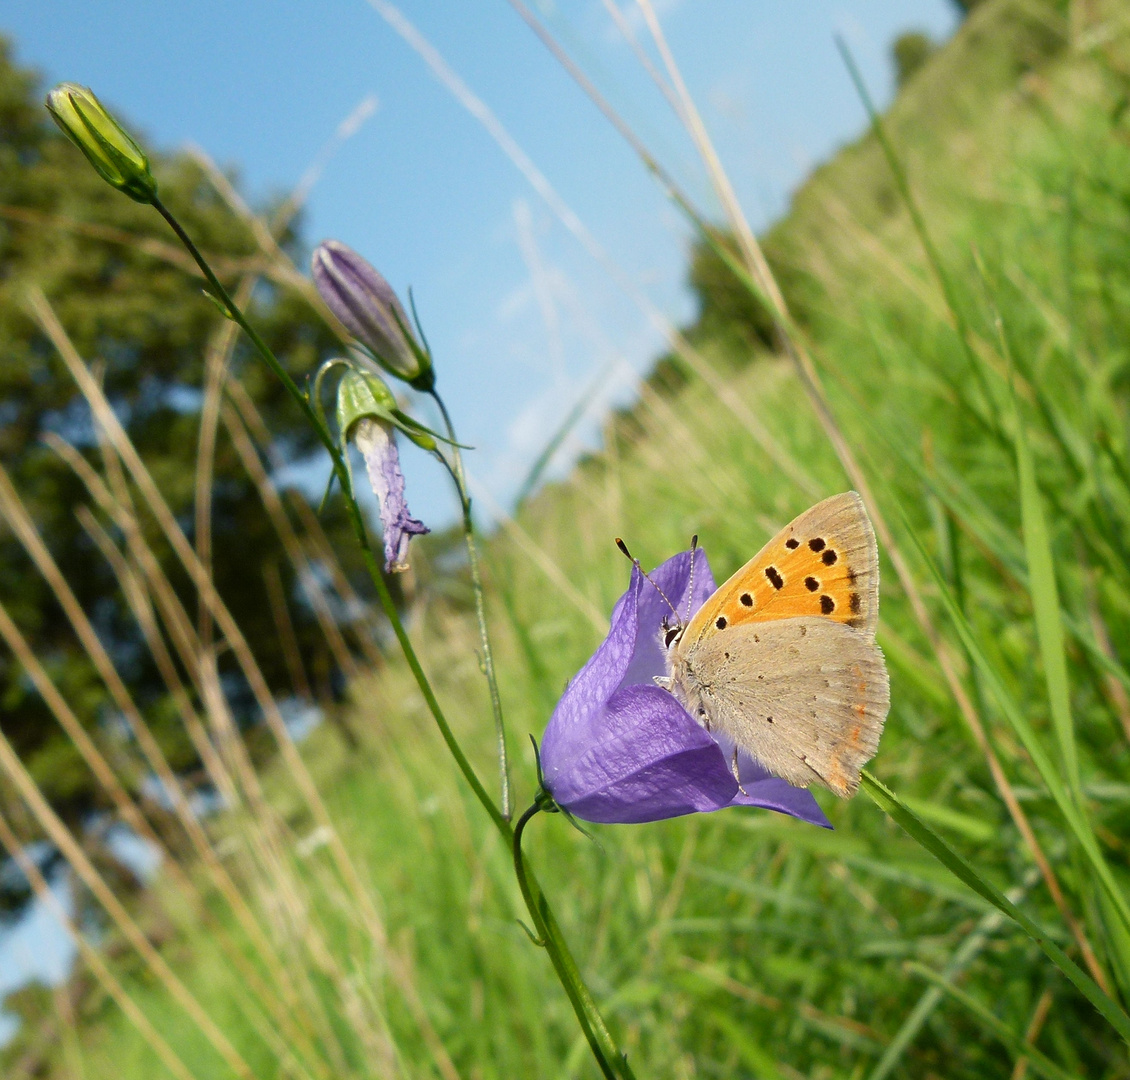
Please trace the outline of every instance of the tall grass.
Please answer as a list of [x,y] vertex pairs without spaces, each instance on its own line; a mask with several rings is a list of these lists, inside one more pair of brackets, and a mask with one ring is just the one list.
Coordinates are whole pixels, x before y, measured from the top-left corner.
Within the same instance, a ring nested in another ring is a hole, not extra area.
[[[885,121],[889,148],[870,137],[812,180],[772,239],[782,290],[742,219],[655,21],[647,18],[653,70],[699,146],[738,242],[734,270],[774,307],[786,348],[739,368],[722,344],[670,336],[690,380],[674,397],[645,386],[628,422],[610,426],[606,447],[520,506],[491,540],[484,560],[501,696],[516,755],[516,804],[532,796],[533,759],[521,736],[540,732],[564,682],[589,655],[626,577],[615,534],[653,565],[698,533],[723,577],[814,496],[857,484],[884,526],[881,642],[892,673],[892,710],[874,770],[978,877],[1121,1004],[1130,1001],[1130,933],[1126,918],[1130,676],[1123,646],[1130,628],[1130,442],[1126,411],[1130,278],[1130,148],[1125,105],[1130,49],[1115,6],[1066,20],[1056,6],[987,0],[956,40],[917,75]],[[351,725],[359,744],[325,726],[297,753],[269,694],[258,699],[281,751],[265,770],[253,762],[223,700],[213,649],[232,648],[254,686],[254,657],[211,586],[205,557],[185,541],[101,400],[97,382],[40,300],[35,308],[90,403],[104,438],[101,470],[70,454],[92,497],[84,520],[114,569],[156,657],[165,649],[184,721],[230,810],[205,826],[167,784],[181,833],[168,845],[97,746],[80,747],[125,821],[166,848],[165,869],[140,914],[104,904],[139,960],[106,964],[89,942],[82,955],[113,1001],[68,1044],[91,1076],[587,1076],[593,1068],[548,964],[515,921],[522,910],[505,849],[450,767],[409,671],[394,660],[370,672],[371,637],[324,623],[333,648],[350,657]],[[867,802],[822,799],[836,830],[831,834],[765,813],[735,811],[638,827],[598,828],[594,845],[555,818],[534,823],[526,847],[641,1077],[1130,1076],[1125,1043],[1018,926]],[[472,615],[424,575],[412,631],[456,732],[488,776],[494,739]],[[247,397],[232,383],[215,405],[216,432],[234,441],[299,574],[327,556],[313,522],[274,493]],[[1019,48],[1033,21],[1062,40],[1027,77],[993,75],[983,41]],[[175,549],[218,636],[212,644],[157,571],[154,542]],[[70,714],[9,618],[0,631],[63,725]],[[136,936],[150,904],[177,926],[171,947],[158,953]],[[155,773],[163,763],[109,667],[103,675]],[[7,487],[0,510],[34,556],[34,528]],[[24,785],[33,820],[65,847],[67,839]],[[957,74],[989,84],[945,94]],[[19,850],[11,829],[0,821],[0,842]]]

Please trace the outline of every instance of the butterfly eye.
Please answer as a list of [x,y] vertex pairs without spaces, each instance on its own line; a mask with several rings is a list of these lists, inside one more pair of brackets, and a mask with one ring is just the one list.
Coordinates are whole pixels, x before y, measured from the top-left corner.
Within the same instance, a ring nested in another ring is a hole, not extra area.
[[670,648],[672,644],[682,636],[683,629],[680,625],[675,627],[666,627],[663,640],[665,648]]

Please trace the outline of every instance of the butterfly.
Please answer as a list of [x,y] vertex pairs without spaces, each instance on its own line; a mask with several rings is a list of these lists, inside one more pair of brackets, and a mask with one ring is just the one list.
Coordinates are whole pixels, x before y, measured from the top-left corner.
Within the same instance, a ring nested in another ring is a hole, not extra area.
[[732,769],[737,777],[737,749],[744,750],[771,773],[800,788],[819,783],[845,799],[858,789],[861,768],[876,752],[889,705],[889,681],[882,653],[876,642],[879,573],[876,540],[861,497],[852,491],[825,499],[793,520],[712,595],[687,623],[665,624],[661,630],[668,676],[655,680],[675,695],[687,712],[716,737],[734,745]]

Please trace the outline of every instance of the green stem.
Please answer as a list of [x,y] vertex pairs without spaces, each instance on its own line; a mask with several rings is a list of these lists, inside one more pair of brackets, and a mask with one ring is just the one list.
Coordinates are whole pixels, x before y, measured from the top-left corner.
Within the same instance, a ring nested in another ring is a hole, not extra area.
[[496,736],[501,798],[501,813],[508,821],[511,817],[511,794],[506,734],[485,610],[484,593],[473,525],[472,504],[461,455],[452,421],[444,402],[434,387],[429,392],[440,409],[452,447],[453,468],[449,469],[456,487],[462,510],[463,528],[468,554],[482,653],[482,666],[488,685]]
[[233,319],[245,332],[262,359],[279,378],[290,395],[294,399],[328,451],[345,499],[350,521],[370,576],[377,590],[382,608],[389,619],[411,670],[439,727],[445,742],[476,796],[498,826],[507,824],[482,784],[455,737],[441,709],[401,622],[392,597],[369,542],[363,515],[353,493],[350,474],[343,457],[330,432],[306,397],[259,334],[255,331],[188,235],[168,209],[156,197],[152,204],[165,219],[197,263],[215,295],[220,299]]
[[607,1080],[635,1080],[626,1057],[617,1047],[584,981],[536,879],[529,868],[520,846],[525,827],[532,817],[545,808],[546,797],[540,793],[538,799],[520,817],[512,832],[512,850],[515,874],[526,905],[540,937],[540,943],[546,950],[565,990],[596,1060]]
[[[339,482],[355,536],[382,606],[416,682],[448,748],[465,779],[502,838],[516,852],[516,872],[523,897],[549,953],[556,972],[605,1076],[613,1080],[635,1080],[624,1055],[618,1050],[566,944],[561,930],[538,882],[520,852],[521,831],[532,814],[526,814],[516,830],[491,799],[451,729],[408,636],[369,541],[362,511],[354,496],[349,470],[325,423],[258,333],[254,330],[180,224],[155,196],[152,202],[198,264],[215,295],[246,334],[264,362],[276,374],[317,433],[330,456],[334,472]],[[470,504],[464,485],[460,485],[461,500],[464,504],[465,522],[469,520]],[[468,527],[468,540],[476,575],[477,559]],[[450,433],[452,425],[441,400],[436,396]],[[508,798],[508,779],[504,768],[504,791]],[[505,747],[503,743],[501,763],[505,766]],[[460,477],[463,472],[455,447]]]

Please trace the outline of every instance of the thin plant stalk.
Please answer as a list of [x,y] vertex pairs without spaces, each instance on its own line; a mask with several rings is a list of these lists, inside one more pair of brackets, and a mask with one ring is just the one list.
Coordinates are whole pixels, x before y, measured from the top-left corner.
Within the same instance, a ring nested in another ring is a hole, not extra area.
[[[561,222],[643,312],[670,347],[717,396],[720,403],[741,423],[761,449],[801,490],[816,497],[820,490],[815,481],[780,443],[736,391],[727,378],[715,369],[647,295],[627,271],[617,264],[483,100],[473,93],[433,46],[390,0],[367,1],[422,59],[463,108],[486,130]],[[511,5],[583,86],[586,80],[520,0],[510,0]],[[648,155],[645,164],[663,179],[656,161]],[[625,124],[618,129],[627,137]],[[598,94],[593,99],[601,107]],[[631,144],[638,150],[638,139]]]
[[511,840],[514,869],[524,901],[534,921],[538,936],[534,943],[545,948],[569,997],[591,1050],[607,1080],[632,1080],[633,1074],[625,1056],[617,1048],[596,1006],[562,937],[561,932],[530,869],[521,848],[525,827],[533,817],[545,808],[540,798],[524,812],[514,827]]
[[[81,755],[113,801],[126,823],[163,853],[175,883],[207,917],[207,908],[195,885],[141,813],[61,695],[6,612],[0,606],[0,632]],[[285,992],[290,986],[285,967],[281,964],[238,889],[214,851],[207,836],[184,799],[175,779],[170,789],[166,777],[173,775],[143,720],[127,696],[118,700],[120,710],[132,719],[132,728],[145,741],[147,761],[166,785],[180,821],[213,882],[273,972],[272,977]],[[214,927],[219,941],[230,960],[252,987],[258,987],[258,998],[277,1011],[282,1007],[221,928]],[[7,477],[0,469],[0,502],[5,516],[21,538],[32,541],[31,553],[36,554],[35,537],[27,534],[32,525],[14,492],[6,490]],[[90,654],[112,686],[116,674],[105,656],[100,660],[96,650]],[[43,549],[37,552],[51,583],[58,582],[57,569]],[[76,625],[81,639],[88,644],[95,640],[80,618]],[[72,608],[74,598],[65,590],[59,597],[65,608]],[[305,1012],[298,1007],[291,991],[290,1006],[293,1016],[302,1017]],[[130,597],[129,581],[122,580],[123,588]],[[99,543],[97,532],[92,537]]]
[[1040,948],[1054,964],[1104,1017],[1126,1042],[1130,1044],[1130,1016],[1051,940],[1047,933],[997,889],[982,877],[919,818],[889,789],[868,772],[863,770],[861,788],[883,812],[968,886],[1015,922]]
[[440,410],[451,444],[452,466],[449,471],[454,483],[461,506],[463,532],[467,549],[482,655],[482,670],[487,681],[495,729],[500,789],[500,807],[502,815],[508,821],[511,817],[511,795],[506,733],[487,620],[480,563],[475,539],[471,496],[468,488],[464,466],[453,423],[444,401],[434,387],[430,392]]
[[[369,611],[372,607],[357,594],[345,573],[316,513],[307,500],[292,490],[279,494],[290,495],[285,501],[300,520],[304,532],[300,539],[303,550],[310,549],[315,558],[329,573],[335,590],[347,609]],[[280,469],[284,462],[271,441],[270,433],[260,412],[239,380],[229,380],[225,387],[230,402],[272,469]],[[372,665],[379,665],[383,660],[383,656],[371,633],[371,625],[364,619],[354,620],[353,630],[357,645]]]
[[[371,547],[360,506],[354,498],[349,470],[329,430],[259,334],[251,326],[175,217],[156,197],[152,202],[196,261],[209,284],[212,295],[223,305],[227,313],[247,334],[253,347],[298,405],[330,455],[334,473],[343,494],[355,536],[384,611],[428,707],[461,773],[508,846],[513,845],[514,829],[487,792],[452,731],[412,645]],[[623,1054],[616,1049],[544,895],[531,871],[526,871],[524,895],[532,917],[547,928],[546,946],[554,960],[554,967],[584,1031],[596,1021],[622,1078],[631,1080],[632,1075]],[[356,872],[346,858],[347,879],[357,888]],[[301,785],[310,779],[303,768],[294,768]],[[315,789],[311,808],[325,814]],[[282,749],[298,756],[287,738]],[[203,585],[212,594],[211,583],[205,578]],[[217,611],[227,614],[221,604]]]

